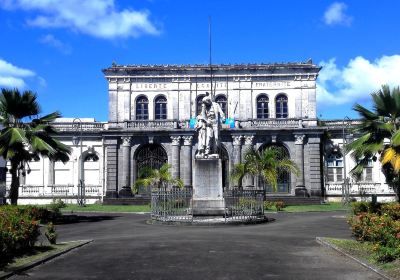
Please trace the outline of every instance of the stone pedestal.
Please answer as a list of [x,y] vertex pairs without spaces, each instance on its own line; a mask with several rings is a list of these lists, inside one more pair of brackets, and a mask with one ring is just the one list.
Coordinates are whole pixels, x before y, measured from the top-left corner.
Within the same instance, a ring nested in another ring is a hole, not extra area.
[[222,167],[221,159],[217,158],[196,159],[194,163],[193,198],[193,215],[202,216],[200,215],[209,216],[223,215],[225,205],[223,196]]

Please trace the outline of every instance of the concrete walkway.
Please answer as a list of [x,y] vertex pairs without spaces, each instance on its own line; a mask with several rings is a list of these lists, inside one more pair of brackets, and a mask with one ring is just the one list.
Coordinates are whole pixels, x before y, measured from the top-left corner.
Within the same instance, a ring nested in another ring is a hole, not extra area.
[[273,223],[245,226],[229,226],[207,227],[149,225],[145,223],[149,215],[127,214],[90,214],[98,218],[94,221],[90,221],[58,226],[60,241],[83,239],[95,239],[92,243],[49,262],[27,271],[22,275],[16,276],[11,279],[187,279],[191,280],[200,279],[334,279],[380,279],[378,275],[332,251],[316,244],[315,236],[323,236],[349,238],[350,234],[343,212],[331,212],[329,213],[280,213],[267,215],[277,219]]

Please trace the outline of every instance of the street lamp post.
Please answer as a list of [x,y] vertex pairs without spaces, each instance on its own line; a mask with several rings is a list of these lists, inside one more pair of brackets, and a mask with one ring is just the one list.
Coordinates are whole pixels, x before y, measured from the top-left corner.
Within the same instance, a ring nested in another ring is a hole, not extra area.
[[75,128],[79,128],[79,139],[77,136],[73,136],[73,137],[72,141],[74,145],[76,145],[80,144],[80,154],[78,164],[78,176],[79,180],[78,189],[78,201],[77,201],[79,206],[85,206],[85,191],[84,180],[82,175],[83,165],[83,160],[82,156],[83,148],[83,141],[82,136],[83,130],[82,123],[81,119],[77,118],[76,117],[73,121],[73,127]]
[[[346,158],[345,146],[347,143],[346,139],[347,127],[350,123],[348,122],[352,120],[347,116],[343,118],[342,127],[342,136],[343,146],[342,150],[343,160],[343,169],[344,175],[342,189],[342,204],[346,204],[349,203],[349,191],[350,193],[349,186],[349,178],[347,177]],[[345,124],[345,121],[347,121],[347,124]]]

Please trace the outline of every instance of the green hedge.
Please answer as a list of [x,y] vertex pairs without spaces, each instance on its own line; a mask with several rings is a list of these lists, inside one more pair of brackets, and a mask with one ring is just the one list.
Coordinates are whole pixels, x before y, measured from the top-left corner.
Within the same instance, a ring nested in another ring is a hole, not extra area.
[[354,236],[360,241],[368,241],[373,243],[375,252],[374,256],[377,261],[382,262],[388,262],[396,259],[400,259],[400,204],[396,203],[381,204],[373,203],[358,202],[353,204],[353,216],[348,220]]
[[5,261],[19,253],[27,251],[33,247],[40,233],[39,230],[39,220],[45,211],[40,208],[34,207],[19,208],[15,206],[0,206],[0,260]]

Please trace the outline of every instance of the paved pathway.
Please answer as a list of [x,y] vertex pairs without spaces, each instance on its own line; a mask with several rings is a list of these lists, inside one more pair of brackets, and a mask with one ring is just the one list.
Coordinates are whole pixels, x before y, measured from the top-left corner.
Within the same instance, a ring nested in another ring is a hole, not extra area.
[[[276,219],[274,223],[246,226],[229,226],[207,227],[148,225],[145,222],[147,215],[131,214],[110,214],[93,221],[58,226],[60,241],[83,239],[95,239],[92,243],[30,270],[11,279],[190,279],[297,279],[380,279],[378,275],[330,250],[317,245],[315,236],[326,236],[346,238],[351,236],[342,212],[332,213],[268,214]],[[92,214],[98,217],[102,214]]]

